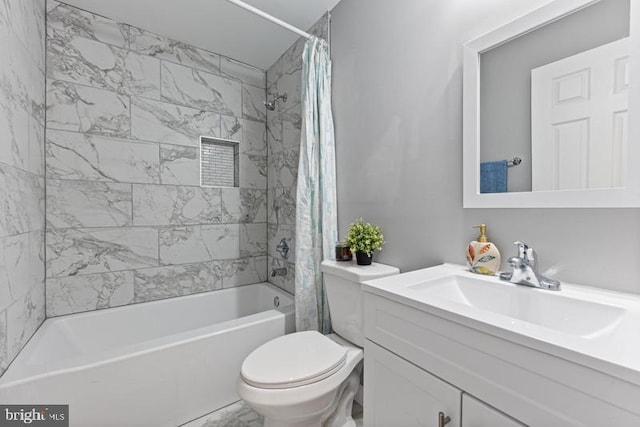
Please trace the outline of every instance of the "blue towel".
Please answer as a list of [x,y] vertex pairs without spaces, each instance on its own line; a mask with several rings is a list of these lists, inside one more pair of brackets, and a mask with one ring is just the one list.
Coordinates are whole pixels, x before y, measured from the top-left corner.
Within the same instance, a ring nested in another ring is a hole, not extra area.
[[507,163],[506,159],[501,161],[487,162],[482,162],[480,165],[480,193],[498,193],[507,192]]

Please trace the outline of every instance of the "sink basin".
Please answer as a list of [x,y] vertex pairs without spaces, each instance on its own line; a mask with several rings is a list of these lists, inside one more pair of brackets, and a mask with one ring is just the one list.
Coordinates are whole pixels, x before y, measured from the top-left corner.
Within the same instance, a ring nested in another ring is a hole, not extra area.
[[407,288],[435,301],[440,300],[463,305],[475,309],[507,317],[512,322],[527,322],[569,334],[585,337],[593,337],[611,331],[622,318],[625,312],[624,308],[607,304],[568,297],[561,293],[515,285],[507,282],[501,282],[494,278],[473,277],[459,274],[454,274],[446,276],[407,286]]
[[[469,272],[464,266],[449,264],[441,265],[365,282],[362,287],[365,292],[365,310],[369,309],[370,294],[373,298],[381,297],[407,306],[408,310],[415,309],[456,324],[472,328],[494,337],[523,345],[607,373],[625,381],[633,380],[634,384],[640,384],[640,295],[612,291],[562,282],[562,290],[557,292],[518,285],[503,281],[494,276],[483,276]],[[433,333],[448,334],[436,328]]]

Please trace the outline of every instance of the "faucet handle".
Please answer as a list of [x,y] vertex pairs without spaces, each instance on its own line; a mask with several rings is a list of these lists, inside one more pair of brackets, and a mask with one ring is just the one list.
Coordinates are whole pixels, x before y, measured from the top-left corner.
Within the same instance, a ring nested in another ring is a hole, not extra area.
[[518,256],[527,262],[531,267],[535,267],[537,255],[534,249],[528,244],[524,242],[520,241],[515,241],[514,243],[518,248]]

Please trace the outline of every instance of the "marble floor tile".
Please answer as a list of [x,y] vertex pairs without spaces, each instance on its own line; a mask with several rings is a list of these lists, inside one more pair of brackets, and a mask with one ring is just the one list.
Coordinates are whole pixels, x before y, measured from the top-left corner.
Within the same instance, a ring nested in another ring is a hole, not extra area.
[[253,410],[247,404],[242,401],[238,402],[183,425],[182,427],[262,427],[264,423],[264,418]]

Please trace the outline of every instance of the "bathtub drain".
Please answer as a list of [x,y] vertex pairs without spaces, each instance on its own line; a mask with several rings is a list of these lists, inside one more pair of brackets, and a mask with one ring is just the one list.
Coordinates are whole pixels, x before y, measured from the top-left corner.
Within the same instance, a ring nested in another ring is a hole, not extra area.
[[274,296],[273,303],[275,307],[279,307],[280,303],[279,297],[277,295],[275,298]]

